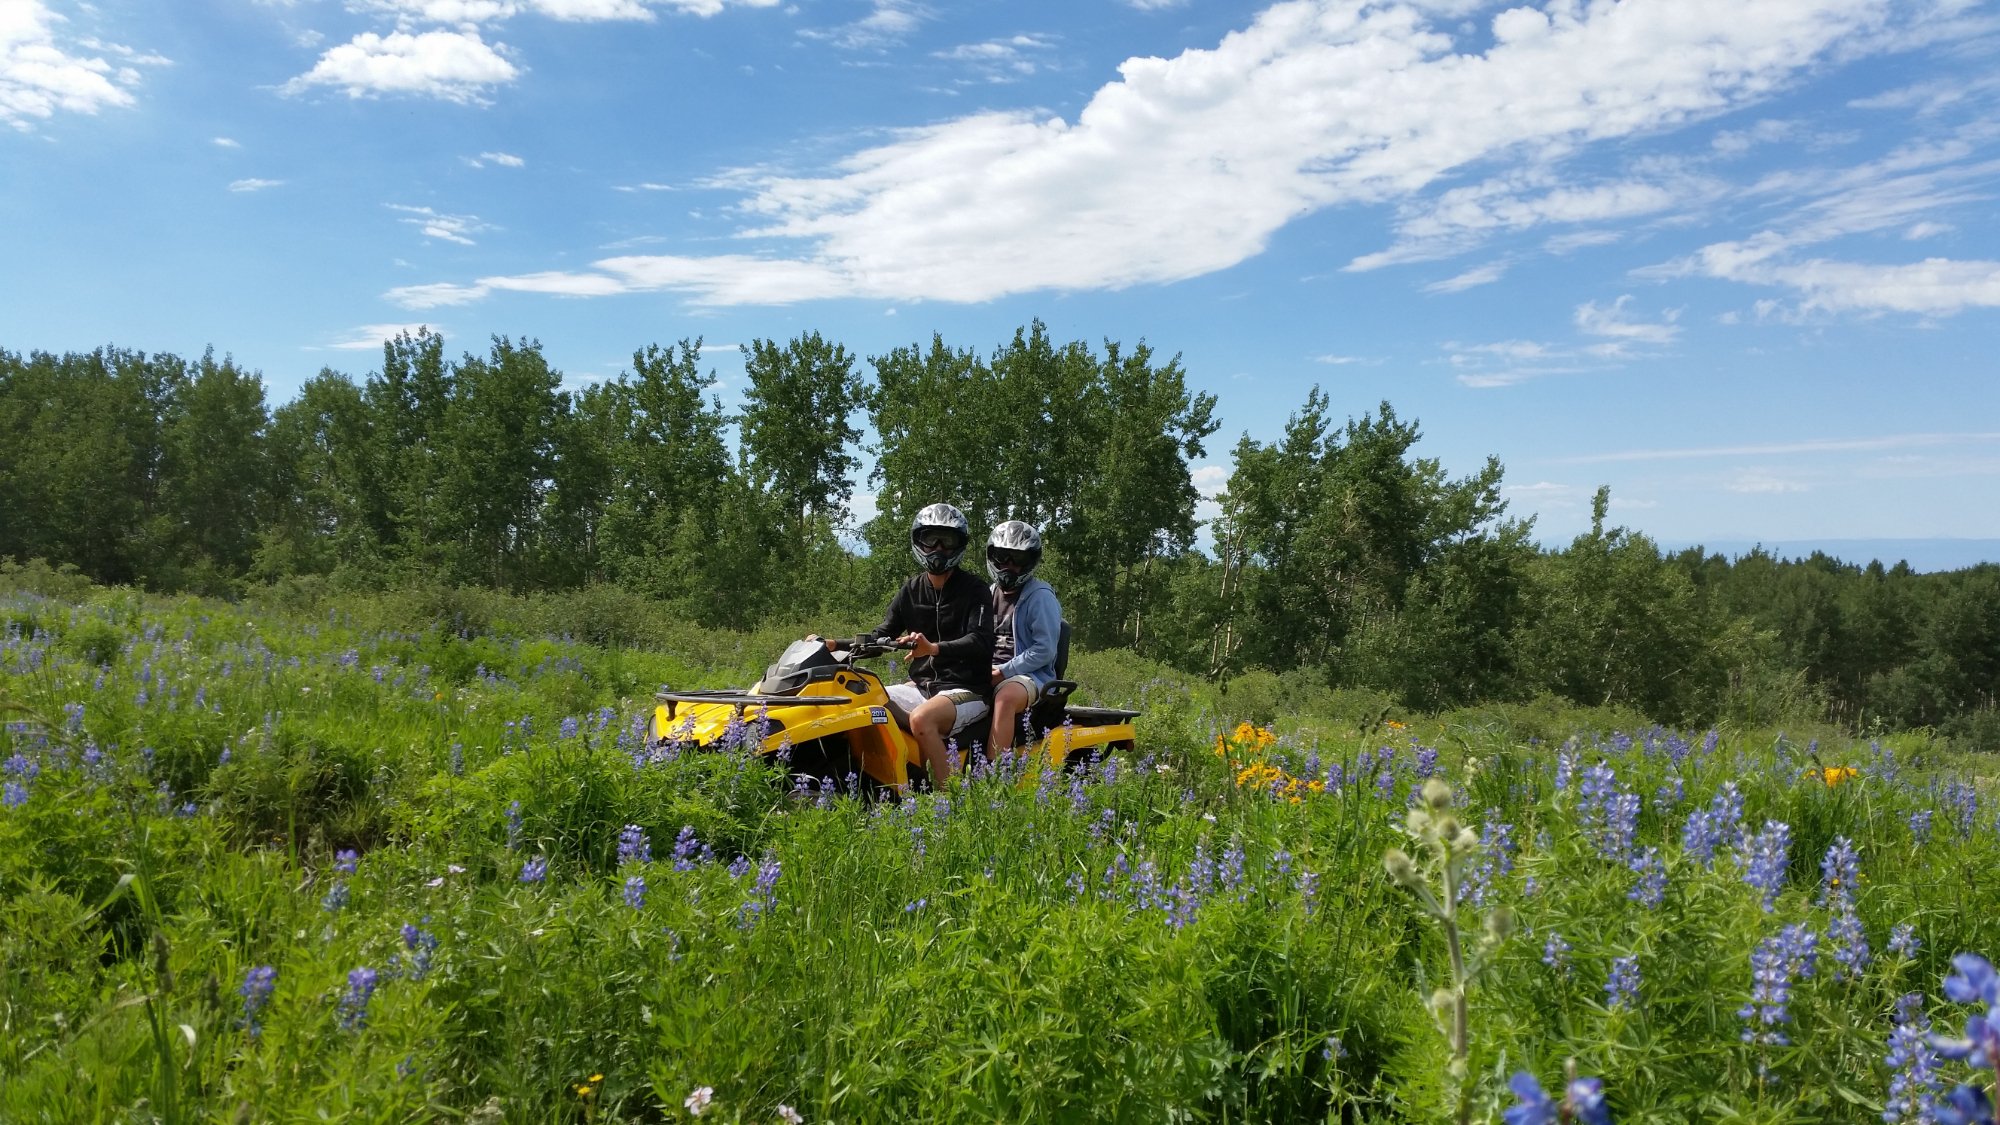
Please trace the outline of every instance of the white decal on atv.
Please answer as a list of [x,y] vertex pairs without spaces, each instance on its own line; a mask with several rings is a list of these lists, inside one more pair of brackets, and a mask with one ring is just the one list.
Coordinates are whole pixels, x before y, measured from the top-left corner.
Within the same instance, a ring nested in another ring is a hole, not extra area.
[[886,725],[889,721],[889,717],[885,708],[881,707],[870,707],[870,713],[872,722],[877,725]]

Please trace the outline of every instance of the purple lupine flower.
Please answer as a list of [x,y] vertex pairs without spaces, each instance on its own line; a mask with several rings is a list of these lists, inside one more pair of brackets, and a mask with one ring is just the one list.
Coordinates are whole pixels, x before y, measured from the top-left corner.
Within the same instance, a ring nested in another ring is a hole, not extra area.
[[567,717],[562,720],[559,729],[560,737],[565,740],[577,738],[580,729],[578,721],[575,717]]
[[1889,1039],[1889,1052],[1885,1060],[1893,1071],[1883,1118],[1888,1125],[1930,1125],[1937,1120],[1937,1095],[1942,1082],[1938,1069],[1938,1060],[1929,1038],[1931,1023],[1922,1011],[1922,994],[1910,993],[1897,1000],[1894,1027]]
[[749,898],[739,910],[739,926],[746,930],[752,928],[761,916],[770,910],[775,904],[775,886],[781,874],[781,864],[774,858],[768,858],[761,864]]
[[1762,908],[1767,914],[1774,909],[1777,896],[1783,888],[1786,877],[1791,830],[1787,824],[1773,820],[1767,820],[1763,830],[1748,838],[1743,845],[1740,858],[1743,867],[1742,881],[1760,891]]
[[646,864],[651,862],[650,843],[646,832],[638,825],[626,824],[621,831],[618,849],[618,861],[621,866],[632,863]]
[[29,801],[29,789],[19,782],[9,779],[0,790],[0,806],[10,809],[17,808]]
[[400,934],[408,960],[408,977],[413,981],[423,981],[432,967],[432,956],[439,943],[435,935],[412,923],[404,923],[400,929]]
[[683,872],[695,870],[699,865],[712,859],[712,851],[698,839],[692,826],[684,826],[677,835],[673,851],[673,867],[675,871]]
[[1509,1085],[1517,1100],[1516,1104],[1503,1112],[1504,1125],[1559,1125],[1561,1107],[1549,1097],[1529,1071],[1519,1071],[1511,1077]]
[[1745,1043],[1779,1046],[1787,1045],[1789,1041],[1781,1029],[1790,1019],[1787,1007],[1790,998],[1792,969],[1787,957],[1788,951],[1784,936],[1778,935],[1761,940],[1751,955],[1752,985],[1750,999],[1737,1013],[1746,1024],[1741,1037]]
[[1565,941],[1560,933],[1552,931],[1546,939],[1541,959],[1544,964],[1567,975],[1571,945]]
[[1504,1125],[1558,1125],[1562,1122],[1574,1121],[1581,1125],[1611,1125],[1611,1119],[1604,1099],[1601,1078],[1575,1078],[1568,1085],[1559,1104],[1546,1094],[1530,1072],[1520,1071],[1512,1076],[1509,1085],[1518,1102],[1503,1112]]
[[1430,747],[1418,747],[1414,753],[1413,770],[1416,778],[1420,780],[1428,779],[1434,775],[1439,751]]
[[1679,804],[1684,796],[1684,782],[1678,775],[1673,775],[1655,791],[1655,804],[1664,809],[1669,809]]
[[1616,1008],[1633,1006],[1637,1003],[1641,984],[1641,975],[1636,955],[1625,955],[1613,959],[1605,987],[1607,1007]]
[[1304,914],[1309,917],[1313,916],[1316,910],[1320,875],[1309,870],[1301,870],[1297,880],[1297,888],[1300,895]]
[[334,867],[335,871],[344,874],[355,874],[358,869],[359,855],[357,851],[349,849],[337,851]]
[[243,1003],[243,1013],[237,1024],[254,1037],[261,1032],[260,1017],[274,993],[277,971],[272,965],[255,966],[247,972],[239,990]]
[[1778,936],[1785,956],[1787,973],[1796,978],[1810,978],[1814,973],[1819,939],[1819,935],[1805,923],[1794,923],[1783,928]]
[[545,855],[536,855],[525,861],[518,877],[518,882],[529,884],[539,884],[545,880],[547,872],[548,860]]
[[1939,1125],[1995,1125],[1995,1113],[1991,1100],[1983,1089],[1971,1083],[1962,1083],[1946,1093],[1936,1106],[1936,1119]]
[[1952,963],[1957,972],[1944,978],[1944,993],[1956,1004],[1986,1004],[1987,1012],[1970,1016],[1963,1039],[1932,1038],[1939,1055],[1946,1058],[1963,1060],[1976,1069],[1985,1069],[2000,1065],[2000,1014],[1993,1010],[2000,1005],[2000,978],[1985,958],[1974,954],[1960,953],[1954,957]]
[[1192,923],[1198,915],[1200,900],[1198,893],[1184,880],[1166,891],[1162,897],[1162,904],[1169,927],[1178,931]]
[[510,850],[518,850],[522,842],[523,822],[521,802],[515,799],[506,811],[505,823],[506,837],[506,847]]
[[1835,963],[1831,978],[1837,981],[1860,978],[1871,956],[1870,948],[1863,926],[1850,904],[1842,903],[1836,907],[1833,919],[1829,925],[1827,936],[1833,944],[1832,957]]
[[1393,799],[1396,789],[1396,780],[1394,774],[1388,770],[1383,770],[1376,776],[1376,789],[1379,797],[1384,800]]
[[1480,908],[1486,907],[1494,881],[1512,873],[1516,848],[1513,839],[1513,825],[1497,821],[1499,809],[1488,809],[1486,822],[1481,828],[1479,859],[1468,872],[1459,890],[1459,900]]
[[350,897],[349,885],[346,879],[337,877],[321,900],[321,905],[324,910],[331,913],[337,913],[348,904]]
[[647,893],[647,883],[642,875],[632,875],[625,880],[623,891],[623,897],[626,904],[636,911],[643,910]]
[[1558,750],[1554,780],[1554,788],[1559,793],[1567,791],[1571,784],[1578,759],[1573,748],[1567,744]]
[[1647,847],[1630,861],[1629,868],[1637,876],[1634,885],[1627,895],[1628,900],[1635,901],[1650,910],[1658,907],[1663,899],[1667,883],[1667,872],[1656,847]]
[[1915,935],[1913,925],[1906,922],[1893,926],[1887,945],[1887,950],[1896,957],[1907,960],[1913,958],[1921,945],[1920,939]]
[[1908,819],[1908,826],[1915,845],[1921,846],[1928,842],[1932,832],[1933,810],[1925,809],[1911,813]]
[[1240,840],[1233,838],[1223,854],[1220,872],[1220,885],[1222,890],[1236,892],[1237,901],[1241,901],[1244,896],[1242,889],[1245,882],[1245,854]]
[[1837,836],[1825,855],[1821,864],[1822,878],[1820,893],[1820,905],[1851,904],[1854,889],[1859,883],[1859,857],[1851,841],[1846,836]]
[[1970,837],[1976,816],[1979,800],[1977,789],[1969,783],[1962,780],[1954,780],[1946,785],[1941,794],[1961,837]]
[[348,974],[348,987],[338,1000],[341,1027],[346,1030],[357,1030],[365,1026],[368,1005],[378,982],[378,975],[374,969],[359,966]]

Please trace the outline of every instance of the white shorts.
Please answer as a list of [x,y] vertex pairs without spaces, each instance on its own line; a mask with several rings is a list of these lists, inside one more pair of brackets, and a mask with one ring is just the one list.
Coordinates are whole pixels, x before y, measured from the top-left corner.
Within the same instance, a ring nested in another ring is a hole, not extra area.
[[957,707],[952,730],[954,734],[986,715],[989,709],[986,700],[978,693],[963,689],[945,689],[928,696],[914,683],[905,682],[888,686],[886,692],[893,707],[900,710],[905,718],[930,698],[944,696],[952,699]]

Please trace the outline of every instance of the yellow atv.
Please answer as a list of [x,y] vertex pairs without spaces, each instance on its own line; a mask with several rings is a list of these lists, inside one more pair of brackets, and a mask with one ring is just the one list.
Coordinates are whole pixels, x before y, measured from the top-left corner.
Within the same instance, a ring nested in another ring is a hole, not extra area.
[[[907,729],[907,717],[892,706],[880,677],[857,662],[886,655],[906,646],[866,638],[837,642],[834,651],[815,638],[791,643],[755,686],[746,690],[659,691],[649,733],[657,747],[736,749],[767,755],[788,754],[791,774],[845,791],[851,786],[902,791],[914,780],[928,780],[922,751]],[[1038,776],[1043,765],[1062,770],[1098,754],[1134,746],[1136,711],[1068,705],[1077,684],[1065,679],[1070,629],[1065,621],[1059,635],[1056,675],[1028,714],[1033,740],[1018,742],[1018,750],[1027,751],[1027,776]],[[954,742],[968,757],[987,742],[989,720],[983,719],[960,731]]]

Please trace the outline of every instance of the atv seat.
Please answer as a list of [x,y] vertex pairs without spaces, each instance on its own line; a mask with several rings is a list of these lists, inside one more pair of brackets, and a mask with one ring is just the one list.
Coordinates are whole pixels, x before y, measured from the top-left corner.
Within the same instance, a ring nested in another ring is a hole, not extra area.
[[1064,620],[1060,627],[1055,665],[1056,678],[1046,687],[1031,710],[1031,720],[1035,728],[1044,733],[1067,722],[1074,727],[1092,727],[1109,726],[1127,722],[1140,715],[1139,711],[1116,708],[1073,706],[1068,703],[1078,684],[1065,678],[1071,637],[1071,624]]

